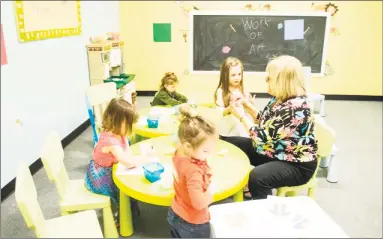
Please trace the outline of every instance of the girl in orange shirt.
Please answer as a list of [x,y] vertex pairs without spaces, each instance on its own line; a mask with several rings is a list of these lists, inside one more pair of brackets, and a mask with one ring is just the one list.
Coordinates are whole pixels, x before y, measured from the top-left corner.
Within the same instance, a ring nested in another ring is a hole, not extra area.
[[215,126],[200,116],[193,116],[186,104],[180,112],[184,117],[181,122],[178,131],[179,145],[173,157],[173,170],[175,195],[168,213],[168,220],[173,238],[206,238],[210,237],[210,215],[207,207],[214,201],[210,190],[211,176],[212,176],[210,168],[206,160],[209,155],[214,151],[215,145],[218,139],[218,135]]

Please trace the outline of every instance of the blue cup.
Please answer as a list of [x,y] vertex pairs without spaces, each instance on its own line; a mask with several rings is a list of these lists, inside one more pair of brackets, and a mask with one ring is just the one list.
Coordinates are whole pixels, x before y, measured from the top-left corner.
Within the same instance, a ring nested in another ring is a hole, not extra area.
[[158,128],[159,122],[159,117],[157,116],[148,116],[147,121],[148,128]]
[[159,163],[149,163],[151,164],[144,165],[143,168],[145,177],[149,182],[153,183],[161,179],[161,175],[164,171],[164,167]]

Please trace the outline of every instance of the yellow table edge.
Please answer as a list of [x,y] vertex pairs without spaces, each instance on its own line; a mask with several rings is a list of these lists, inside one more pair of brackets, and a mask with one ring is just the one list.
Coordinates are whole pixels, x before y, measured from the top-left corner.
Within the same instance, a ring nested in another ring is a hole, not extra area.
[[[174,194],[169,197],[155,196],[149,195],[132,189],[124,185],[115,174],[115,170],[118,168],[116,163],[113,167],[113,179],[115,183],[119,190],[128,196],[145,203],[162,206],[170,206]],[[223,192],[218,192],[213,195],[214,202],[216,202],[225,199],[234,195],[240,191],[244,188],[248,181],[249,175],[248,173],[242,180],[233,187]],[[251,168],[249,165],[249,174],[250,172]]]
[[[116,185],[119,189],[120,201],[120,234],[125,237],[132,235],[134,230],[132,222],[132,214],[130,208],[130,197],[137,200],[142,202],[160,206],[164,206],[169,207],[171,203],[175,193],[164,196],[155,196],[137,191],[130,188],[120,181],[118,176],[115,173],[117,169],[117,163],[113,167],[113,180]],[[213,198],[213,202],[220,201],[229,197],[233,196],[233,201],[238,202],[243,201],[243,187],[247,184],[250,172],[252,168],[250,162],[248,162],[248,171],[246,175],[236,184],[232,187],[223,191],[214,193]],[[239,149],[238,149],[246,158],[249,161],[245,153]],[[235,147],[234,145],[231,146]]]

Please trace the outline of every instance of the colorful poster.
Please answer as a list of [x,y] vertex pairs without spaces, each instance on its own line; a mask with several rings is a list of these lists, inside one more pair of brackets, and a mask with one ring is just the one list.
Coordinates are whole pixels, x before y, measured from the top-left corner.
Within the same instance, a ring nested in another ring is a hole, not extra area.
[[1,65],[4,65],[8,63],[7,60],[6,51],[5,46],[3,33],[2,26],[1,24]]
[[16,12],[16,17],[19,41],[23,43],[26,42],[42,40],[63,37],[80,35],[82,31],[81,24],[81,11],[80,0],[74,1],[14,1]]

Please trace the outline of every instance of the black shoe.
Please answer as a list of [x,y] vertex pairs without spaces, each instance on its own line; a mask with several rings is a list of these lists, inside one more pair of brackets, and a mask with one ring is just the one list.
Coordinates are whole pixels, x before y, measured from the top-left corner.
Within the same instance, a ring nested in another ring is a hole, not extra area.
[[252,200],[253,199],[252,196],[249,196],[245,194],[250,193],[251,195],[250,191],[245,191],[244,190],[243,195],[245,201]]

